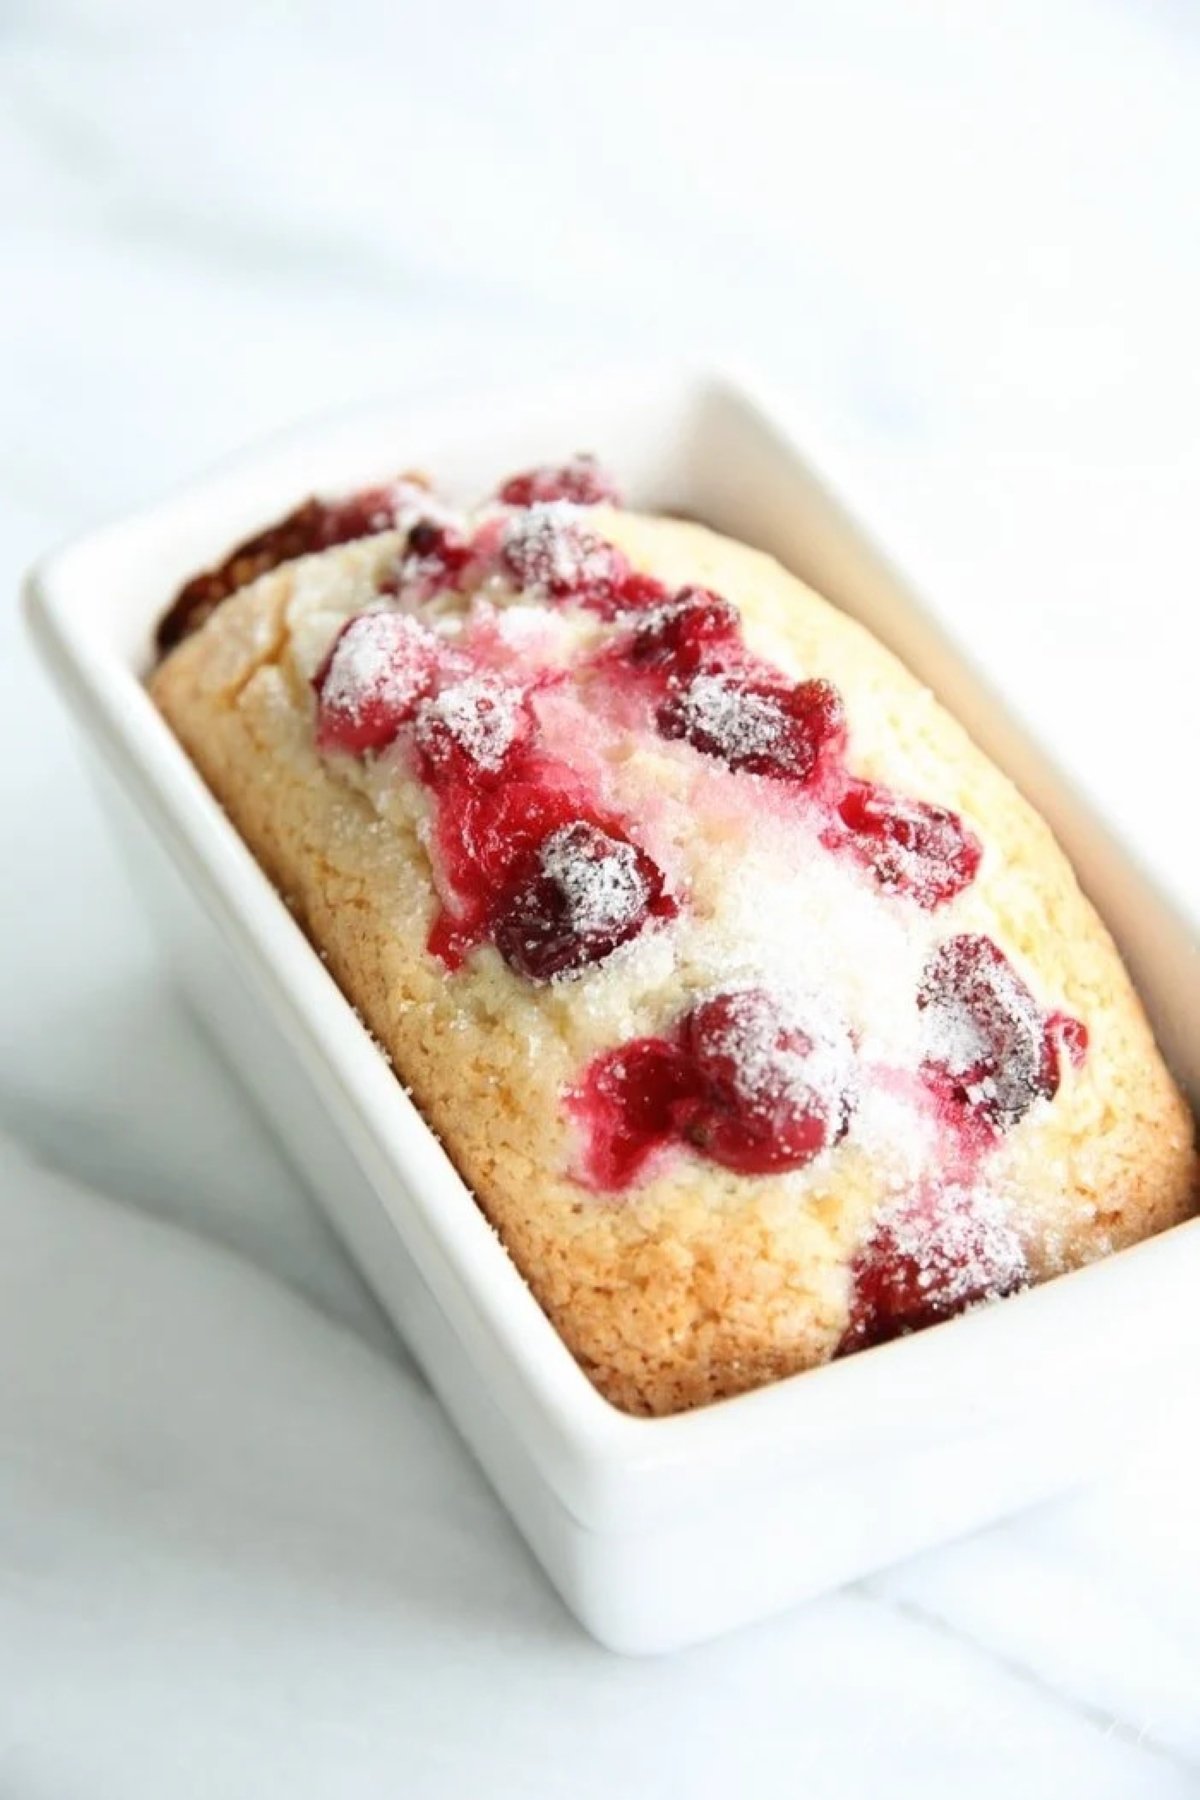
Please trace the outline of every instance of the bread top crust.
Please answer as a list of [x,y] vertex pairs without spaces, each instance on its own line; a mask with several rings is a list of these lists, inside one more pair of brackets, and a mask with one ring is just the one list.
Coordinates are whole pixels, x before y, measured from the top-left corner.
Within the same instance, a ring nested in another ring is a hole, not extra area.
[[[979,868],[964,890],[932,909],[885,889],[859,863],[822,848],[819,819],[789,792],[612,715],[583,676],[539,701],[539,730],[593,784],[663,871],[680,909],[570,979],[530,982],[484,941],[451,974],[427,946],[445,895],[432,798],[403,747],[364,757],[316,749],[313,680],[345,622],[373,604],[403,548],[403,533],[386,533],[287,564],[230,597],[155,672],[153,694],[214,789],[288,898],[446,1145],[542,1302],[602,1391],[631,1410],[671,1411],[828,1358],[847,1330],[855,1258],[886,1209],[945,1173],[945,1145],[937,1123],[894,1083],[864,1081],[846,1134],[801,1167],[747,1176],[675,1143],[617,1193],[587,1181],[585,1132],[567,1100],[597,1058],[623,1044],[667,1031],[715,989],[762,984],[802,996],[819,1029],[853,1044],[857,1065],[919,1071],[928,1029],[915,1000],[931,955],[951,936],[981,933],[1001,950],[1045,1013],[1064,1012],[1087,1026],[1088,1055],[992,1143],[970,1177],[981,1214],[1014,1237],[1034,1279],[1086,1261],[1183,1217],[1192,1203],[1192,1126],[1114,947],[1044,822],[936,701],[872,636],[765,556],[694,524],[594,507],[588,526],[669,588],[710,588],[736,607],[748,650],[790,680],[834,683],[849,720],[844,762],[851,776],[955,813],[983,847]],[[469,597],[436,592],[416,610],[450,644],[486,610],[508,642],[549,668],[592,667],[621,627],[576,607],[546,606],[496,582]]]

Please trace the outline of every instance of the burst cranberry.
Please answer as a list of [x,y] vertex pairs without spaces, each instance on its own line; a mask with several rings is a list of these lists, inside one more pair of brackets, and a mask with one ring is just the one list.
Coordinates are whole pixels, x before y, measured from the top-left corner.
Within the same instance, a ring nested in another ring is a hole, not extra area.
[[574,508],[563,503],[536,504],[511,518],[500,536],[499,559],[508,576],[534,599],[542,598],[605,609],[613,606],[629,567],[620,551],[581,523]]
[[648,1037],[628,1043],[595,1059],[580,1087],[570,1097],[571,1110],[583,1128],[587,1146],[584,1172],[589,1183],[600,1191],[614,1192],[627,1188],[641,1173],[655,1153],[673,1142],[694,1098],[695,1075],[689,1058],[678,1043],[662,1038]]
[[1014,1293],[1028,1284],[1029,1274],[1021,1241],[995,1200],[957,1188],[925,1191],[884,1211],[853,1266],[851,1319],[838,1350],[841,1354],[878,1344],[945,1320],[974,1305]]
[[436,846],[440,875],[453,903],[436,918],[428,943],[429,951],[453,969],[459,966],[470,949],[488,934],[494,911],[540,844],[555,830],[578,817],[585,798],[547,776],[533,757],[529,767],[506,770],[499,783],[483,778],[466,759],[449,757],[441,764],[429,765],[438,799]]
[[686,1125],[687,1137],[711,1159],[742,1174],[765,1174],[802,1167],[845,1133],[851,1112],[849,1042],[830,1033],[814,1034],[776,997],[760,988],[725,992],[699,1004],[683,1022],[683,1042],[697,1075],[698,1093]]
[[700,751],[724,761],[731,769],[802,784],[813,777],[823,751],[843,741],[845,727],[843,707],[836,689],[823,679],[790,684],[780,680],[720,672],[701,672],[657,710],[657,723],[665,737],[683,739]]
[[544,982],[559,976],[576,974],[602,960],[640,932],[652,916],[670,916],[677,908],[664,892],[663,876],[649,856],[626,838],[580,818],[550,833],[519,866],[492,922],[492,938],[508,965],[532,981]]
[[736,652],[740,645],[740,621],[734,608],[720,596],[701,588],[690,587],[680,590],[674,598],[655,608],[635,630],[628,646],[628,658],[635,666],[661,668],[682,676],[718,666],[721,657]]
[[847,834],[844,840],[834,831],[824,840],[832,846],[843,840],[884,889],[909,897],[926,909],[934,909],[966,888],[976,876],[982,853],[980,844],[954,812],[924,802],[906,799],[867,781],[853,781],[839,803],[837,812]]
[[1081,1068],[1086,1060],[1090,1040],[1087,1026],[1081,1021],[1061,1011],[1055,1011],[1048,1021],[1048,1029],[1055,1042],[1074,1068]]
[[1058,1045],[1063,1027],[1051,1028],[1026,984],[990,937],[965,933],[941,943],[926,966],[917,999],[926,1019],[928,1050],[922,1073],[934,1093],[945,1103],[1001,1133],[1016,1124],[1038,1100],[1050,1100],[1057,1091],[1062,1073]]
[[321,750],[337,749],[357,754],[386,747],[413,716],[421,700],[432,690],[436,677],[439,647],[433,635],[409,615],[381,611],[359,614],[344,625],[313,680],[318,699],[316,738]]
[[553,832],[579,816],[580,797],[542,779],[536,767],[526,779],[522,774],[494,786],[471,779],[458,785],[443,812],[443,846],[456,887],[471,890],[484,904],[494,901],[497,892],[509,883],[517,866]]
[[499,489],[498,497],[503,503],[517,507],[526,507],[539,503],[565,501],[578,505],[590,505],[602,503],[620,504],[620,495],[614,481],[592,455],[581,454],[560,465],[541,466],[510,477]]

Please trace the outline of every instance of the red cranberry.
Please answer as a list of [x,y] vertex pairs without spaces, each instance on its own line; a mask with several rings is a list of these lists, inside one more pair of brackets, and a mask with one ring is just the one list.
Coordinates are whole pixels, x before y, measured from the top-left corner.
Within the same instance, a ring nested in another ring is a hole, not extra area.
[[1011,1294],[1028,1285],[1029,1273],[1021,1241],[994,1200],[956,1188],[921,1193],[882,1212],[852,1268],[853,1292],[850,1323],[838,1349],[841,1354],[882,1343],[947,1319],[976,1304]]
[[490,675],[472,675],[444,686],[432,697],[423,701],[417,711],[416,732],[425,778],[437,787],[453,774],[465,782],[491,782],[501,779],[514,758],[532,739],[533,723],[525,691]]
[[606,621],[625,620],[627,615],[643,613],[667,603],[670,597],[669,590],[657,578],[629,569],[613,584],[606,583],[590,589],[577,597],[576,602]]
[[505,526],[500,541],[500,563],[511,579],[534,599],[542,598],[605,609],[612,607],[629,567],[620,551],[581,523],[574,508],[563,503],[538,504],[514,515]]
[[415,522],[408,534],[404,553],[395,580],[398,589],[418,582],[431,592],[454,585],[472,558],[472,548],[460,534],[447,525],[427,518]]
[[427,947],[450,968],[458,967],[469,950],[486,935],[500,898],[510,889],[540,843],[557,828],[578,818],[585,800],[541,768],[536,758],[514,755],[515,768],[505,767],[501,781],[491,780],[467,758],[451,755],[426,766],[438,798],[436,846],[441,870],[454,898],[454,907],[443,911],[433,925]]
[[536,765],[527,772],[522,770],[497,785],[479,782],[473,770],[449,792],[440,813],[443,843],[457,888],[471,888],[483,902],[492,902],[499,887],[508,883],[515,867],[553,831],[578,817],[582,798],[546,779]]
[[743,1174],[767,1174],[802,1167],[844,1134],[849,1123],[851,1054],[848,1040],[835,1034],[811,1032],[775,995],[754,988],[728,991],[700,1003],[683,1022],[682,1039],[697,1075],[697,1095],[686,1124],[686,1136],[712,1160]]
[[225,598],[285,562],[394,527],[413,506],[422,490],[415,482],[402,480],[334,501],[307,500],[275,524],[242,542],[217,566],[192,578],[181,590],[157,629],[158,648],[165,652],[196,630]]
[[401,482],[364,490],[338,500],[317,504],[318,512],[315,522],[313,549],[328,548],[394,528],[411,509],[419,490],[411,483]]
[[636,571],[630,571],[622,580],[615,596],[616,610],[623,614],[645,612],[666,603],[670,597],[668,588],[655,577]]
[[358,614],[343,626],[312,682],[318,697],[316,740],[322,750],[336,749],[358,754],[386,747],[413,716],[420,701],[431,691],[436,677],[439,646],[433,635],[414,618],[398,612],[381,611]]
[[662,874],[647,854],[625,837],[579,818],[551,832],[520,865],[492,920],[492,938],[507,964],[532,981],[544,982],[559,976],[573,975],[598,962],[639,934],[652,915],[669,916],[677,909],[665,894]]
[[538,467],[510,477],[499,489],[498,497],[503,503],[517,507],[527,507],[538,503],[565,501],[578,505],[592,505],[606,502],[619,506],[621,497],[614,481],[592,455],[580,454],[563,464]]
[[662,1038],[648,1037],[628,1043],[595,1059],[581,1086],[571,1098],[571,1109],[585,1131],[587,1144],[585,1171],[589,1184],[602,1191],[615,1192],[626,1188],[642,1173],[653,1154],[676,1139],[681,1118],[693,1098],[695,1075],[685,1051],[676,1043]]
[[1090,1037],[1087,1026],[1081,1021],[1061,1011],[1055,1011],[1048,1020],[1048,1032],[1074,1068],[1081,1068],[1086,1060]]
[[457,588],[465,571],[474,559],[474,547],[453,527],[426,517],[416,522],[409,531],[403,552],[394,566],[379,583],[381,593],[402,596],[405,604],[414,605],[431,599],[440,593]]
[[836,689],[823,679],[790,684],[782,680],[703,670],[659,708],[656,721],[665,737],[683,739],[700,751],[723,760],[731,769],[803,784],[813,777],[823,750],[843,740],[845,727],[843,707]]
[[962,934],[940,944],[928,962],[918,994],[918,1004],[926,1016],[929,1050],[922,1070],[928,1084],[939,1098],[1001,1133],[1015,1125],[1039,1099],[1051,1100],[1059,1087],[1061,1068],[1056,1038],[1025,982],[990,938],[980,934]]
[[595,1186],[616,1191],[635,1179],[654,1152],[673,1142],[686,1143],[710,1160],[743,1175],[768,1175],[801,1168],[845,1134],[853,1106],[853,1052],[847,1036],[836,1031],[813,1029],[778,998],[758,988],[726,991],[701,1002],[681,1020],[672,1037],[640,1039],[596,1058],[571,1104],[587,1133],[586,1175]]
[[[918,905],[931,910],[963,891],[975,877],[983,854],[980,844],[955,812],[920,801],[906,799],[870,782],[854,780],[838,804],[838,814],[849,835],[845,841],[882,887],[915,900]],[[840,840],[831,834],[825,841],[834,844]]]
[[740,647],[740,622],[736,610],[720,596],[705,589],[690,587],[681,589],[673,598],[653,609],[635,629],[628,646],[628,659],[637,666],[663,668],[681,676],[716,667],[721,653],[733,653]]

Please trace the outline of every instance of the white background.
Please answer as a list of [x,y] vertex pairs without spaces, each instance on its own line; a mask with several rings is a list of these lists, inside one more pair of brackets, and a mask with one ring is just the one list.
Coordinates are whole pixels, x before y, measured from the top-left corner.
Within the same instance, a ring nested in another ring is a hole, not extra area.
[[[358,397],[652,353],[752,357],[845,443],[894,543],[987,664],[1181,892],[1200,883],[1193,788],[1200,418],[1200,12],[1185,0],[629,4],[232,4],[180,8],[138,0],[8,0],[0,11],[0,551],[8,584],[48,544],[152,493],[255,434]],[[584,1642],[561,1614],[287,1170],[175,1000],[93,813],[83,767],[8,610],[0,618],[0,1123],[42,1159],[125,1204],[78,1193],[8,1151],[0,1165],[0,1800],[221,1796],[710,1795],[1180,1795],[1200,1792],[1200,1552],[1196,1551],[1194,1407],[1183,1380],[1174,1430],[1108,1485],[777,1622],[666,1663],[622,1664]]]

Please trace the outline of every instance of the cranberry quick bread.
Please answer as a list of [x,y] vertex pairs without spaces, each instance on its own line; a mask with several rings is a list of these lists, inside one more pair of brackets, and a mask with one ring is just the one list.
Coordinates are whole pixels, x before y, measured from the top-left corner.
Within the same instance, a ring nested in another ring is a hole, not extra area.
[[1183,1219],[1195,1201],[1192,1125],[1115,951],[1044,823],[910,674],[868,634],[764,556],[689,523],[625,513],[594,463],[516,476],[471,517],[451,513],[414,477],[334,505],[313,501],[185,588],[161,626],[154,699],[411,1091],[558,1330],[601,1392],[629,1411],[663,1414],[736,1392],[930,1323],[1083,1263]]

